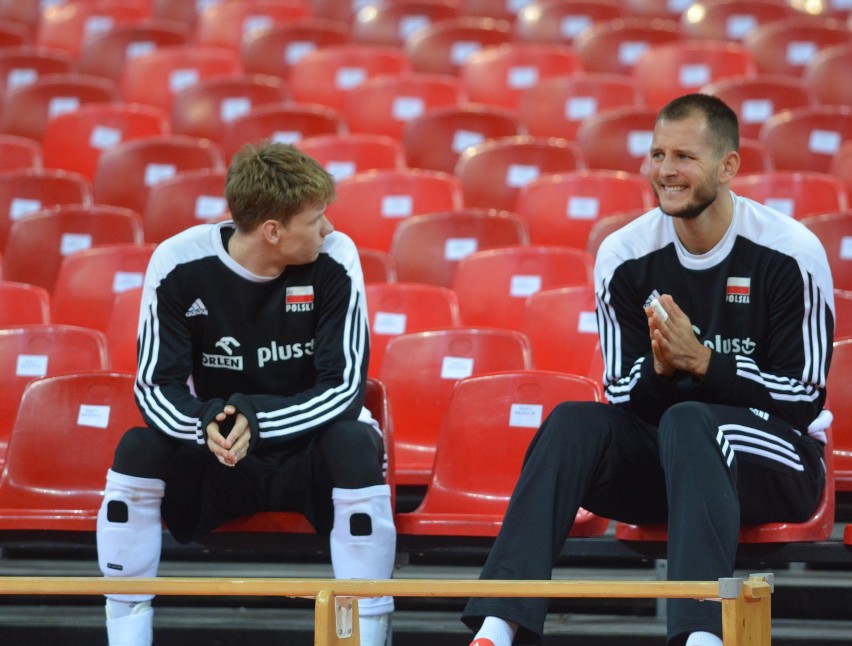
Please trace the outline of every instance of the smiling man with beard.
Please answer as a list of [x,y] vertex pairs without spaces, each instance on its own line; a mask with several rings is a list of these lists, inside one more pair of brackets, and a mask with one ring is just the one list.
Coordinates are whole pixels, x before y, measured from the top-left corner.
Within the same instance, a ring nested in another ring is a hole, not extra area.
[[[711,580],[732,576],[740,526],[774,521],[801,522],[810,517],[820,500],[825,480],[824,450],[830,414],[823,409],[834,327],[833,286],[824,248],[802,224],[768,207],[731,193],[730,183],[739,168],[737,116],[721,99],[693,93],[671,101],[658,114],[650,151],[649,176],[660,206],[610,235],[599,248],[595,268],[597,317],[605,368],[603,377],[608,403],[565,402],[554,409],[531,443],[501,529],[481,575],[485,579],[547,579],[580,506],[607,518],[632,523],[668,523],[668,569],[670,580]],[[548,599],[497,599],[471,599],[462,618],[477,633],[472,646],[502,646],[540,643]],[[721,646],[721,605],[676,598],[667,607],[669,646]]]

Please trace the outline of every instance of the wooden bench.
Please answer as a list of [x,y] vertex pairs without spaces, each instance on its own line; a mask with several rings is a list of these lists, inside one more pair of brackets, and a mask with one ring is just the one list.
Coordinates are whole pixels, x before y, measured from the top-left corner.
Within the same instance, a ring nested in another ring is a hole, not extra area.
[[722,601],[723,646],[769,646],[771,642],[771,595],[774,585],[773,574],[755,574],[747,578],[722,578],[715,582],[641,581],[540,581],[411,579],[407,580],[372,580],[253,578],[229,579],[208,577],[198,578],[161,577],[154,578],[84,577],[0,577],[0,595],[81,595],[132,594],[222,596],[278,596],[315,598],[315,646],[359,646],[357,598],[391,595],[397,597],[537,597],[564,598],[686,598]]

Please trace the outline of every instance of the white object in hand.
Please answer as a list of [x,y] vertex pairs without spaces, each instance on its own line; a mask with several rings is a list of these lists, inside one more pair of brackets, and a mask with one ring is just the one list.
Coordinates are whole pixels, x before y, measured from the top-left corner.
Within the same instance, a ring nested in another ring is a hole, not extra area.
[[661,304],[657,298],[651,299],[650,305],[659,315],[663,323],[668,319],[668,315],[666,311]]

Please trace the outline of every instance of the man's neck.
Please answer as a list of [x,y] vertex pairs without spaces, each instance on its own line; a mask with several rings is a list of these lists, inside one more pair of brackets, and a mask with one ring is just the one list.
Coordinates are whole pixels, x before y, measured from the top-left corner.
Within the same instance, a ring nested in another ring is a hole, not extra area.
[[733,201],[729,191],[720,192],[718,198],[696,218],[691,219],[675,218],[674,223],[675,231],[680,241],[686,250],[695,255],[701,255],[710,251],[721,241],[731,224],[733,216]]

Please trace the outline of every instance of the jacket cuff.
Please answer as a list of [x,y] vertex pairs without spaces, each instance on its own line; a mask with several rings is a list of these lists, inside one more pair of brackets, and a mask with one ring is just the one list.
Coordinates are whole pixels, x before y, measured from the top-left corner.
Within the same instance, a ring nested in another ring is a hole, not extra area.
[[[224,410],[225,402],[223,399],[217,398],[204,402],[200,413],[198,419],[196,431],[196,441],[198,445],[206,447],[208,438],[207,427],[211,422],[215,421],[215,417]],[[227,435],[226,429],[222,429],[224,435]]]
[[250,397],[240,393],[235,393],[228,399],[227,404],[232,405],[237,409],[237,411],[245,416],[249,424],[250,434],[248,453],[253,452],[259,442],[259,427],[255,408]]

